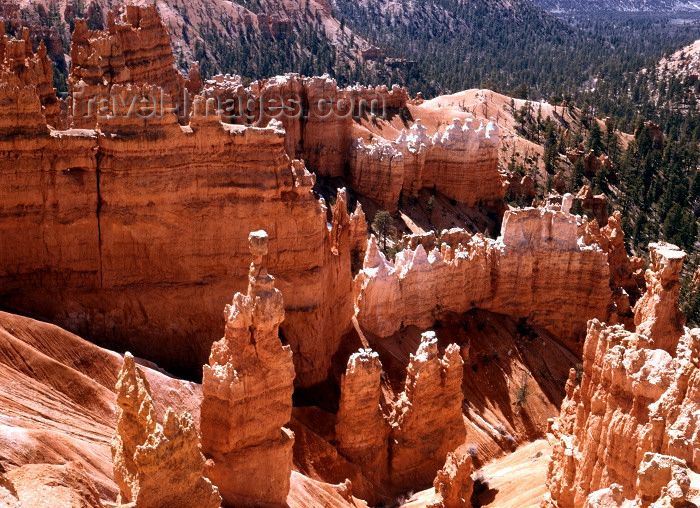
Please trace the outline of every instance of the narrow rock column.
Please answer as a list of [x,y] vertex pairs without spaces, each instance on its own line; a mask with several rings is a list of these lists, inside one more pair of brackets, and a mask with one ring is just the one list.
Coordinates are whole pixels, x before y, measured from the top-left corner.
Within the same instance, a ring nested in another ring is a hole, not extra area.
[[223,313],[226,320],[225,336],[212,346],[209,364],[204,366],[203,372],[201,418],[202,448],[208,460],[207,475],[218,487],[226,506],[281,506],[285,504],[290,485],[292,458],[293,432],[283,427],[291,419],[294,370],[290,348],[281,344],[278,334],[279,325],[284,319],[283,295],[275,287],[275,280],[262,265],[262,259],[268,249],[268,235],[264,230],[249,234],[250,251],[254,257],[250,267],[247,294],[237,293]]
[[220,506],[221,500],[217,490],[208,479],[203,477],[204,459],[199,449],[200,440],[191,417],[186,411],[179,417],[169,408],[166,413],[163,426],[156,422],[156,416],[147,381],[140,373],[131,354],[126,352],[123,366],[116,385],[117,393],[117,429],[111,444],[115,480],[120,489],[118,504],[132,503],[140,508],[158,508],[166,506],[172,508],[216,508]]
[[463,444],[466,434],[462,413],[463,395],[462,389],[463,363],[458,345],[454,344],[448,346],[442,359],[438,357],[437,339],[434,332],[425,332],[422,336],[421,343],[416,354],[411,356],[404,390],[396,404],[392,416],[392,430],[390,444],[390,472],[393,483],[400,488],[421,488],[431,484],[437,471],[443,465],[448,452]]
[[653,338],[655,348],[662,349],[670,353],[674,354],[685,323],[685,319],[678,306],[678,301],[680,288],[679,277],[686,254],[676,246],[663,243],[650,243],[649,249],[651,265],[645,274],[647,290],[635,307],[635,323],[637,332]]
[[388,422],[385,418],[380,407],[382,366],[377,353],[370,350],[361,349],[349,357],[346,371],[341,380],[341,394],[335,430],[340,452],[350,461],[360,466],[367,477],[379,486],[386,478],[388,468],[388,441],[390,429]]

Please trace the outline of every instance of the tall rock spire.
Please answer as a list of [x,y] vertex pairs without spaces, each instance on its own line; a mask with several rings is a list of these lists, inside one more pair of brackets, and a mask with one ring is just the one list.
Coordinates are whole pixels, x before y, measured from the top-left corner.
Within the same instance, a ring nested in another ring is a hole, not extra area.
[[226,323],[224,337],[212,346],[209,364],[203,367],[203,397],[201,413],[202,448],[208,460],[208,477],[218,486],[226,506],[282,506],[285,502],[289,491],[292,459],[293,432],[283,427],[291,419],[294,372],[291,349],[280,342],[278,331],[284,316],[283,296],[275,287],[275,280],[262,265],[263,256],[268,252],[268,234],[264,231],[256,231],[249,234],[249,245],[253,260],[250,266],[247,294],[237,293],[224,312]]
[[117,428],[111,444],[115,480],[120,490],[118,504],[132,503],[140,508],[157,508],[165,506],[173,508],[184,508],[194,506],[201,508],[215,508],[220,506],[221,499],[216,488],[203,475],[204,459],[199,449],[199,438],[191,416],[185,411],[180,417],[168,408],[162,427],[156,420],[156,415],[148,384],[136,366],[134,358],[130,353],[126,353],[116,386],[117,394]]

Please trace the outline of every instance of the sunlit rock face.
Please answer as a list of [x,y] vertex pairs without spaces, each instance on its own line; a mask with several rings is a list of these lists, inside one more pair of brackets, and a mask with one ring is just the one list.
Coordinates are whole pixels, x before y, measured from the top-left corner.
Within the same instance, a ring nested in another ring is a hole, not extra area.
[[166,413],[162,425],[156,421],[155,407],[150,395],[148,383],[135,363],[134,357],[127,352],[116,386],[117,396],[117,427],[111,443],[115,480],[121,491],[116,504],[150,507],[171,506],[177,508],[196,506],[204,508],[218,508],[222,502],[217,490],[208,479],[203,476],[204,458],[199,448],[200,440],[191,415],[185,411],[179,417],[170,407]]
[[651,265],[646,274],[647,290],[635,307],[636,333],[617,325],[607,326],[596,319],[589,322],[583,357],[583,371],[578,385],[573,371],[567,387],[567,397],[563,403],[561,415],[551,426],[554,451],[547,481],[549,493],[542,506],[574,507],[587,506],[623,506],[627,501],[638,506],[687,506],[698,501],[698,473],[700,469],[700,453],[697,446],[700,436],[700,330],[683,329],[677,305],[679,274],[685,254],[673,245],[651,244]]
[[291,347],[282,345],[279,338],[279,326],[285,315],[282,293],[275,287],[275,280],[262,265],[262,258],[268,253],[269,239],[266,231],[255,231],[249,235],[249,246],[254,261],[250,264],[248,293],[237,293],[224,312],[226,324],[224,337],[213,345],[209,362],[204,368],[202,387],[203,393],[201,416],[202,449],[207,459],[207,475],[219,489],[225,506],[280,506],[284,504],[289,493],[292,458],[293,433],[284,427],[291,419],[294,370]]
[[408,325],[428,328],[445,312],[463,313],[476,308],[527,319],[544,327],[563,340],[585,337],[586,320],[596,317],[606,320],[612,304],[607,256],[599,244],[594,242],[587,245],[578,233],[577,217],[565,212],[540,207],[505,212],[500,238],[492,240],[480,235],[470,235],[427,252],[423,246],[401,251],[393,262],[388,262],[372,238],[368,244],[363,269],[355,279],[356,313],[361,325],[379,336],[387,336]]

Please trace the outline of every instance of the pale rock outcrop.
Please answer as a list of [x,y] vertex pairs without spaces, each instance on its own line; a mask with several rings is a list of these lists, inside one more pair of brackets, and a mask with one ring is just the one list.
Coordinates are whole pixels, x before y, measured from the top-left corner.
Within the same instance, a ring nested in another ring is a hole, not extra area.
[[18,497],[16,489],[10,480],[0,471],[0,504],[8,508],[21,508],[21,504]]
[[692,489],[684,489],[700,471],[700,453],[696,445],[700,439],[700,330],[682,330],[676,305],[678,277],[685,253],[668,244],[651,244],[652,265],[647,272],[647,292],[636,305],[637,332],[631,332],[618,325],[608,326],[597,320],[590,321],[583,353],[583,370],[579,386],[572,375],[567,386],[567,396],[563,403],[561,416],[552,422],[551,429],[554,448],[547,479],[548,493],[542,506],[566,508],[605,505],[600,503],[614,496],[620,504],[632,500],[640,506],[680,506],[694,496]]
[[340,399],[335,432],[339,452],[350,461],[360,466],[365,474],[378,486],[387,480],[388,466],[388,448],[390,427],[380,407],[382,366],[377,352],[361,349],[360,351],[351,355],[348,361],[346,370],[341,379]]
[[155,410],[149,391],[148,383],[136,366],[133,356],[127,353],[124,358],[124,364],[117,383],[117,428],[111,444],[114,467],[114,478],[120,489],[118,504],[132,503],[136,506],[146,508],[156,508],[164,506],[214,508],[220,506],[221,500],[216,489],[209,480],[203,477],[204,459],[199,449],[199,438],[191,416],[185,411],[179,418],[170,408],[166,413],[162,427],[156,420]]
[[[403,156],[401,164],[394,164],[389,168],[376,164],[361,167],[363,174],[377,172],[384,175],[374,177],[375,185],[374,194],[380,196],[384,205],[391,202],[398,184],[405,195],[416,196],[421,188],[434,188],[449,197],[469,206],[480,206],[495,207],[505,197],[505,186],[498,169],[499,129],[494,118],[485,126],[482,124],[474,130],[473,121],[470,117],[464,123],[456,117],[442,134],[438,131],[431,139],[420,119],[416,119],[408,134],[404,130],[393,144]],[[393,171],[395,176],[386,174],[387,169]]]
[[621,486],[617,484],[613,484],[610,488],[602,489],[591,494],[586,500],[583,508],[636,508],[637,504],[632,501],[625,499],[623,494],[623,490]]
[[474,483],[471,477],[472,471],[472,459],[470,455],[456,452],[450,452],[447,457],[443,469],[438,471],[433,484],[437,498],[428,508],[465,508],[471,506],[471,497]]
[[[390,109],[406,108],[408,100],[406,89],[395,86],[390,90],[386,86],[338,88],[337,83],[327,76],[307,78],[293,73],[264,80],[258,80],[245,89],[238,77],[216,76],[205,85],[206,95],[215,97],[220,104],[227,104],[230,114],[224,118],[231,123],[266,125],[271,118],[279,118],[286,132],[285,147],[290,158],[303,158],[311,170],[322,176],[337,177],[346,176],[346,167],[354,189],[378,202],[380,206],[395,211],[400,193],[416,197],[420,188],[434,188],[449,197],[469,206],[482,205],[498,209],[505,194],[505,187],[498,169],[499,129],[494,118],[486,125],[481,124],[474,129],[473,119],[455,119],[443,134],[438,132],[431,138],[421,120],[417,119],[408,132],[404,130],[394,142],[373,134],[373,144],[357,138],[357,125],[367,118],[380,117]],[[287,109],[283,115],[279,111],[280,103]]]
[[294,372],[291,349],[280,342],[278,331],[285,314],[282,294],[275,286],[275,280],[261,263],[269,248],[269,239],[266,231],[254,231],[249,236],[250,251],[253,257],[249,273],[249,286],[246,294],[236,293],[231,304],[226,306],[224,313],[226,324],[224,337],[213,345],[209,362],[204,368],[202,387],[203,395],[201,415],[202,449],[207,459],[207,475],[218,487],[226,506],[280,506],[284,504],[289,491],[292,460],[293,433],[284,427],[291,419]]
[[380,207],[390,211],[396,211],[403,182],[403,155],[394,148],[391,143],[373,143],[366,146],[362,138],[358,138],[353,144],[350,153],[350,178],[353,189],[358,192],[377,201]]
[[364,328],[382,337],[391,335],[403,326],[413,325],[427,329],[446,312],[463,313],[475,308],[528,319],[563,339],[575,339],[585,336],[586,320],[596,317],[606,320],[611,302],[608,266],[605,253],[598,244],[587,245],[578,239],[577,222],[582,219],[564,212],[540,208],[506,211],[499,239],[494,241],[477,234],[472,236],[452,234],[457,245],[443,244],[440,250],[434,249],[428,252],[419,244],[414,251],[406,249],[398,253],[394,262],[387,261],[376,246],[376,240],[370,239],[362,271],[355,278],[355,304],[357,319]]
[[421,343],[415,355],[411,355],[404,388],[393,408],[391,418],[390,457],[390,480],[399,488],[413,488],[423,485],[429,485],[438,469],[443,465],[448,453],[462,444],[466,436],[462,413],[463,394],[462,389],[463,362],[458,345],[453,344],[447,347],[442,358],[439,357],[437,341],[434,332],[424,332]]

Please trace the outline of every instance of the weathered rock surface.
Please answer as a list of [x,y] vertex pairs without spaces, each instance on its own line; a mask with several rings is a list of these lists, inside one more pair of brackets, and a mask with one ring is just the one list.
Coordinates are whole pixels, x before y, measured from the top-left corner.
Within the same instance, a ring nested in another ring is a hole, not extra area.
[[499,130],[494,118],[485,126],[474,128],[472,119],[466,119],[463,126],[461,119],[455,118],[442,135],[439,131],[431,138],[418,118],[410,129],[410,134],[404,129],[394,143],[377,139],[373,144],[366,145],[363,138],[358,138],[353,144],[350,151],[350,178],[356,191],[376,200],[384,209],[393,210],[397,208],[399,195],[403,191],[406,196],[416,196],[420,188],[432,188],[461,203],[474,207],[480,205],[496,208],[505,195],[505,187],[498,169]]
[[439,470],[433,483],[436,496],[439,498],[431,505],[431,508],[461,508],[471,506],[471,499],[473,488],[473,481],[471,477],[472,469],[472,461],[471,456],[464,454],[461,455],[456,452],[449,452],[443,469]]
[[181,97],[184,79],[175,67],[168,32],[154,5],[147,6],[127,5],[123,19],[116,19],[110,11],[107,31],[89,30],[85,19],[76,19],[71,47],[71,72],[68,79],[72,94],[69,104],[69,114],[74,128],[94,128],[97,110],[104,106],[112,110],[112,105],[99,103],[102,98],[110,102],[114,96],[113,86],[121,84],[156,85],[168,96],[168,103]]
[[389,336],[403,326],[412,324],[426,329],[446,312],[462,313],[477,308],[521,318],[527,318],[565,340],[584,336],[586,321],[594,316],[606,320],[611,302],[606,255],[598,244],[587,245],[578,241],[577,218],[565,212],[545,209],[525,209],[507,212],[504,218],[500,238],[495,241],[476,235],[453,246],[443,244],[440,251],[433,249],[428,254],[421,244],[414,251],[402,250],[393,263],[386,260],[377,248],[375,239],[369,242],[363,269],[355,279],[357,317],[362,327],[380,336]]
[[[35,126],[40,128],[43,123],[48,123],[53,126],[59,128],[61,124],[59,116],[59,104],[53,84],[53,68],[43,41],[39,45],[35,54],[32,50],[28,27],[22,30],[22,38],[18,39],[5,35],[5,24],[0,25],[0,83],[21,89],[33,87],[41,104],[40,113],[46,117],[44,121],[39,120]],[[19,122],[28,128],[34,122],[24,122]]]
[[136,506],[157,508],[162,506],[215,508],[221,505],[221,498],[209,480],[203,477],[204,459],[199,449],[199,438],[191,416],[185,411],[179,417],[169,408],[165,415],[162,427],[157,421],[155,408],[149,392],[148,383],[136,367],[133,356],[127,353],[116,385],[117,395],[117,427],[111,445],[115,480],[120,490],[118,504],[132,503]]
[[5,241],[0,246],[0,298],[5,305],[42,315],[88,338],[147,357],[174,371],[194,373],[205,362],[218,325],[213,309],[223,306],[231,287],[243,290],[246,279],[245,248],[247,231],[263,227],[276,232],[267,262],[279,275],[279,286],[285,292],[288,311],[283,330],[295,353],[300,384],[311,385],[326,378],[330,360],[352,317],[349,228],[331,246],[331,234],[326,227],[326,204],[313,196],[314,177],[299,163],[292,164],[284,152],[284,133],[274,125],[263,129],[219,124],[218,118],[193,118],[191,126],[181,128],[173,115],[143,119],[116,116],[101,123],[100,130],[51,131],[41,127],[41,103],[29,89],[0,88],[7,99],[0,108],[1,148],[24,160],[22,166],[7,158],[0,165],[3,177],[0,187],[0,230]]
[[341,395],[335,431],[339,451],[350,461],[360,466],[365,473],[375,484],[380,485],[388,479],[389,451],[389,440],[390,426],[382,411],[380,404],[381,392],[381,377],[382,367],[377,353],[370,350],[361,350],[349,357],[346,370],[341,381]]
[[[54,508],[58,506],[86,508],[104,508],[99,494],[81,462],[69,462],[63,465],[35,464],[28,464],[9,472],[8,477],[16,493],[17,502],[16,507],[35,508]],[[0,494],[0,503],[4,507],[13,508],[12,501],[7,505],[3,504],[2,494]]]
[[226,506],[246,506],[250,505],[271,506],[283,505],[289,492],[292,457],[293,433],[284,427],[291,418],[294,371],[291,348],[281,344],[278,333],[280,324],[285,317],[282,293],[275,288],[275,280],[262,265],[262,259],[268,252],[268,234],[264,231],[255,231],[249,235],[250,248],[253,258],[250,268],[248,294],[236,293],[232,305],[227,305],[224,313],[226,320],[225,337],[213,344],[209,364],[204,367],[201,417],[202,449],[207,459],[207,475],[218,487]]
[[[689,478],[700,471],[700,454],[696,445],[700,437],[700,421],[697,417],[700,404],[700,330],[683,331],[676,304],[678,277],[685,254],[674,246],[665,244],[651,244],[652,266],[647,272],[647,292],[636,305],[637,332],[633,333],[619,326],[606,326],[597,320],[590,321],[583,356],[583,370],[579,386],[573,372],[567,387],[567,397],[562,406],[562,414],[552,425],[554,449],[547,482],[549,493],[542,506],[581,507],[591,495],[590,506],[605,506],[611,496],[621,503],[629,499],[644,506],[674,506],[693,501]],[[672,504],[666,504],[663,496],[672,496]],[[672,478],[672,464],[677,469]]]
[[685,318],[678,307],[678,302],[680,287],[679,277],[686,254],[674,245],[662,243],[654,243],[649,245],[650,267],[645,273],[646,283],[646,291],[635,307],[635,323],[638,333],[643,334],[653,339],[655,348],[664,350],[673,355],[685,323]]
[[432,481],[436,472],[444,463],[448,453],[463,443],[466,435],[462,413],[463,394],[462,389],[462,369],[463,363],[458,345],[449,345],[441,359],[438,354],[437,340],[433,332],[425,332],[416,354],[412,356],[408,368],[404,389],[394,407],[391,415],[390,460],[390,474],[392,482],[400,488],[406,489],[428,484]]
[[[0,385],[0,467],[11,473],[28,465],[47,466],[46,478],[59,478],[62,465],[71,461],[82,464],[86,474],[97,490],[102,502],[115,502],[119,489],[114,481],[110,443],[115,427],[115,386],[123,361],[120,355],[100,348],[53,325],[6,313],[0,313],[0,375],[4,381]],[[149,382],[159,422],[168,407],[190,412],[197,426],[199,419],[200,387],[196,384],[175,379],[158,372],[153,366],[142,366],[141,371]]]

